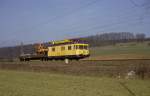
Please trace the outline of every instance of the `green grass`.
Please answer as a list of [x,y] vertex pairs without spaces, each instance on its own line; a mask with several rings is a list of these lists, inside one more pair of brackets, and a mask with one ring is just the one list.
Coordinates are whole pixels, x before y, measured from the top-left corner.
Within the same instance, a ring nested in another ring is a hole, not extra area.
[[124,87],[119,84],[119,82],[124,82],[127,87],[134,93],[137,95],[135,96],[150,96],[150,91],[149,93],[150,87],[150,81],[148,80],[120,80],[111,78],[101,77],[96,77],[76,76],[64,75],[45,73],[37,73],[29,72],[9,71],[2,71],[1,69],[0,74],[0,96],[132,96]]
[[90,52],[91,54],[91,56],[114,56],[112,55],[117,56],[117,54],[120,58],[120,55],[126,55],[130,57],[130,56],[133,57],[139,56],[145,58],[143,57],[148,58],[150,58],[150,45],[149,47],[148,42],[142,43],[137,43],[131,42],[133,43],[124,43],[118,44],[114,46],[110,46],[98,47],[91,48]]

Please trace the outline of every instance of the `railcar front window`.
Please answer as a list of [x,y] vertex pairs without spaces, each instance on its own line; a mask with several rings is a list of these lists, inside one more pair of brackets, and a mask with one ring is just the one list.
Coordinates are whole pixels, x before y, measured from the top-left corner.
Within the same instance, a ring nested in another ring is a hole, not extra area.
[[83,45],[79,45],[79,49],[83,49],[85,47]]
[[74,45],[74,49],[76,49],[76,45]]
[[87,51],[88,47],[89,46],[84,46],[84,50],[85,48]]

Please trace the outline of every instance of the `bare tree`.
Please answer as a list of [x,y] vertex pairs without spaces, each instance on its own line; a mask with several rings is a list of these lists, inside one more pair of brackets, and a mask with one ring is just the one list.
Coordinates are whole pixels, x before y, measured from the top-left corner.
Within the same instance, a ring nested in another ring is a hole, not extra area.
[[139,33],[135,35],[137,36],[136,37],[137,41],[143,42],[146,36],[144,33]]

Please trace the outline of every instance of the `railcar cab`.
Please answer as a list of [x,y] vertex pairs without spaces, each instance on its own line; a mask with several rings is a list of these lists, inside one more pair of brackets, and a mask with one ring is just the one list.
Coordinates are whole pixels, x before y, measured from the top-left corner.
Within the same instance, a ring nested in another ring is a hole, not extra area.
[[82,56],[88,56],[89,54],[89,45],[88,44],[84,44],[76,43],[78,44],[74,44],[74,50],[76,51],[76,55],[80,56],[84,55]]

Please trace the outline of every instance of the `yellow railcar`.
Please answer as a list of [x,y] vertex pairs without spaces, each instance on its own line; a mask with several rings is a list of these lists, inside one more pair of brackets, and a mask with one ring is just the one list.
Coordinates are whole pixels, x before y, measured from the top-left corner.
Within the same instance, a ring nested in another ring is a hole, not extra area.
[[64,43],[53,42],[53,45],[49,46],[48,49],[48,57],[54,59],[67,59],[65,58],[72,59],[79,59],[87,57],[90,55],[89,50],[89,45],[85,43],[81,42],[83,43],[79,42],[64,40],[67,42],[59,41]]

